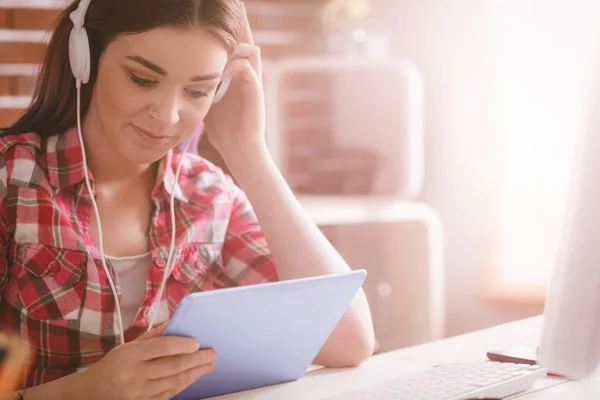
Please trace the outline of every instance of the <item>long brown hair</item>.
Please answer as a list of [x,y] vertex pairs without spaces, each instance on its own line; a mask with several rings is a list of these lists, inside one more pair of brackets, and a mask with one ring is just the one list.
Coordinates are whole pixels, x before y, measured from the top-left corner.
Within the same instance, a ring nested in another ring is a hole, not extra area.
[[[97,68],[100,57],[109,43],[120,34],[132,34],[139,33],[163,26],[184,27],[204,27],[212,31],[221,38],[230,54],[242,32],[243,6],[240,0],[92,0],[87,12],[84,25],[89,37],[91,53],[91,70],[89,82],[81,87],[81,110],[82,116],[87,113],[97,75]],[[63,132],[76,125],[76,84],[70,68],[68,49],[69,37],[73,25],[69,14],[78,7],[79,0],[75,0],[58,17],[45,53],[31,103],[17,122],[8,128],[0,128],[0,136],[30,132],[34,132],[43,137]]]

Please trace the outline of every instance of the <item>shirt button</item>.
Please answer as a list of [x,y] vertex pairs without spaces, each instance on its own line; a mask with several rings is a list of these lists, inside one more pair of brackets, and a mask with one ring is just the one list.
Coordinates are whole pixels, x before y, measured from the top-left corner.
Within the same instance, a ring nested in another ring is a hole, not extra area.
[[206,274],[208,270],[208,267],[202,262],[203,261],[199,259],[197,260],[196,260],[195,264],[200,274]]
[[49,265],[49,269],[51,272],[55,272],[58,271],[59,267],[59,265],[54,261],[52,261]]
[[162,258],[158,258],[158,256],[155,260],[156,265],[161,268],[164,268],[166,265],[166,263],[164,259]]

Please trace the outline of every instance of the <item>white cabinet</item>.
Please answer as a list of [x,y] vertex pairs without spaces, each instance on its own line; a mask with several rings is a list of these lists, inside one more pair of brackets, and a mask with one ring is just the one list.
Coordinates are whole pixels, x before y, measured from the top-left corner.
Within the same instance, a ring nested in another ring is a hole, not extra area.
[[[290,134],[300,123],[320,129],[325,125],[332,131],[333,141],[340,145],[369,146],[386,157],[385,167],[374,188],[375,195],[312,195],[298,194],[299,201],[310,216],[326,233],[332,242],[353,268],[365,268],[369,275],[364,285],[371,306],[380,352],[438,339],[444,336],[445,317],[444,304],[443,228],[437,213],[427,205],[413,200],[421,189],[423,174],[423,93],[421,77],[416,67],[407,60],[367,60],[352,58],[296,58],[282,60],[272,64],[264,78],[267,102],[267,137],[269,148],[285,178],[292,181],[298,177],[291,167],[291,154],[298,151]],[[289,103],[309,102],[327,96],[321,101],[332,103],[330,119],[310,115],[302,120],[288,117],[286,108]],[[318,87],[286,89],[286,82],[304,73],[327,73],[333,76],[333,89],[330,82],[326,92]],[[363,81],[357,79],[362,73],[367,78]]]

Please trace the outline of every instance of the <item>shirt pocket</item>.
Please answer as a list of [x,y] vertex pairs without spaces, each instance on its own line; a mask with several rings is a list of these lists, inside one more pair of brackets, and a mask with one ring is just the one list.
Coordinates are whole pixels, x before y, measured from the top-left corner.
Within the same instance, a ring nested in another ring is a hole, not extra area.
[[18,284],[18,299],[23,312],[29,319],[38,320],[73,320],[78,319],[83,302],[85,291],[85,282],[82,278],[84,274],[88,257],[87,253],[80,251],[58,248],[41,244],[23,244],[18,246],[12,270]]
[[186,245],[178,249],[178,253],[175,265],[170,278],[172,283],[171,292],[177,298],[177,302],[187,294],[193,292],[210,289],[215,278],[219,275],[222,268],[222,259],[221,255],[222,243],[203,243],[201,244],[192,244]]

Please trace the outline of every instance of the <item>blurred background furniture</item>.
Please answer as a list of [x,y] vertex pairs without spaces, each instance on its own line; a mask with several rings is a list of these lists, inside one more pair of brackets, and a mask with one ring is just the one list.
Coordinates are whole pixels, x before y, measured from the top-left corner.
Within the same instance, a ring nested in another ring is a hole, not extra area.
[[431,207],[414,199],[419,193],[422,182],[423,93],[421,76],[415,65],[408,60],[388,57],[372,58],[360,55],[322,55],[286,57],[274,63],[264,78],[267,102],[267,142],[279,168],[307,211],[353,268],[365,268],[370,274],[364,286],[372,308],[379,352],[425,342],[443,337],[445,320],[444,303],[443,232],[440,219]]

